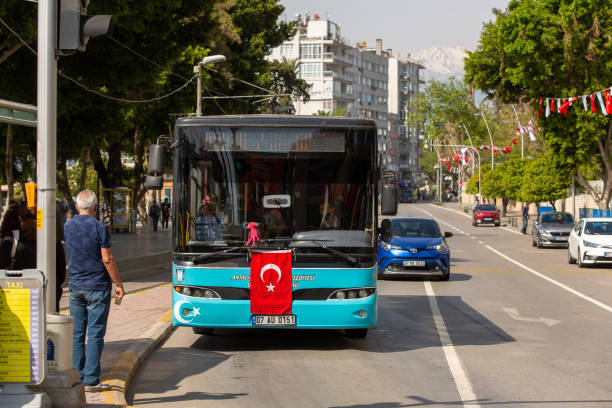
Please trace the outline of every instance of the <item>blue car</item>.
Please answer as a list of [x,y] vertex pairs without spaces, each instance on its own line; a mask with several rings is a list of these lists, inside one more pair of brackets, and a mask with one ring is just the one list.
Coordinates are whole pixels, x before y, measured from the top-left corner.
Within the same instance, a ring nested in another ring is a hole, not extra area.
[[378,245],[378,279],[383,279],[388,276],[401,276],[424,275],[439,277],[439,280],[449,281],[450,273],[450,250],[445,239],[453,236],[450,232],[442,233],[438,225],[433,219],[423,218],[395,218],[382,220]]

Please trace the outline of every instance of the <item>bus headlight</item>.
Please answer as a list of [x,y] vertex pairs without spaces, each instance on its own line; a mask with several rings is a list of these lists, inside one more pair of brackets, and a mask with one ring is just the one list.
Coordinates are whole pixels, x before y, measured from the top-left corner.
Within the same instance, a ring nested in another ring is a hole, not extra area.
[[187,296],[199,298],[216,299],[221,299],[221,296],[214,290],[209,288],[201,287],[174,286],[174,290],[178,293]]
[[368,297],[372,295],[376,292],[376,288],[372,287],[368,287],[364,288],[355,288],[339,289],[333,292],[328,298],[328,300],[343,300],[347,299],[349,300]]

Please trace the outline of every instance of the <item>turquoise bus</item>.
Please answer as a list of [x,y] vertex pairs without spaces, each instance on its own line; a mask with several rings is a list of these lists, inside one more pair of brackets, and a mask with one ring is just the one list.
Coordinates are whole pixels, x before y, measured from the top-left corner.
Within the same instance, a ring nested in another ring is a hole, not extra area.
[[[177,120],[171,147],[173,151],[173,222],[172,305],[174,326],[191,326],[196,333],[205,334],[219,328],[255,328],[344,329],[349,337],[364,338],[377,323],[377,253],[378,179],[376,125],[372,120],[314,116],[270,115],[183,117]],[[291,251],[292,267],[292,307],[290,316],[253,316],[250,306],[250,256],[252,250]],[[160,145],[154,145],[151,151],[147,188],[160,188],[161,176],[151,169],[164,161],[155,157]],[[390,191],[382,197],[383,210],[390,214],[397,210],[397,192]],[[249,243],[249,227],[254,225],[260,239]]]

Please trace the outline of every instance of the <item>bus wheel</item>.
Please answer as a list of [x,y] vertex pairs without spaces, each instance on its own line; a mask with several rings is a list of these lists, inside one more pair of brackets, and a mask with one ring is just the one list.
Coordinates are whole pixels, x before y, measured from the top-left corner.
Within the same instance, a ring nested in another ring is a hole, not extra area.
[[345,332],[346,332],[346,336],[353,339],[363,339],[367,336],[368,330],[369,329],[346,329]]
[[204,335],[208,335],[212,334],[214,329],[210,327],[192,327],[193,331],[195,334]]

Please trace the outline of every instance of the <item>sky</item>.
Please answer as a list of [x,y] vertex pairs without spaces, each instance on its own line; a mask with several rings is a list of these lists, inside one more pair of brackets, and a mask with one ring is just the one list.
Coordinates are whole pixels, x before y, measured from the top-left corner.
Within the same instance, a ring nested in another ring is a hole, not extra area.
[[391,49],[396,53],[411,53],[434,46],[456,47],[460,46],[472,50],[477,46],[483,23],[493,19],[492,8],[505,9],[510,0],[308,0],[279,0],[285,8],[283,19],[293,20],[296,13],[304,14],[307,10],[311,17],[316,13],[323,19],[329,15],[330,20],[341,25],[341,34],[353,43],[366,41],[368,47],[374,46],[377,38],[383,39],[383,49]]

